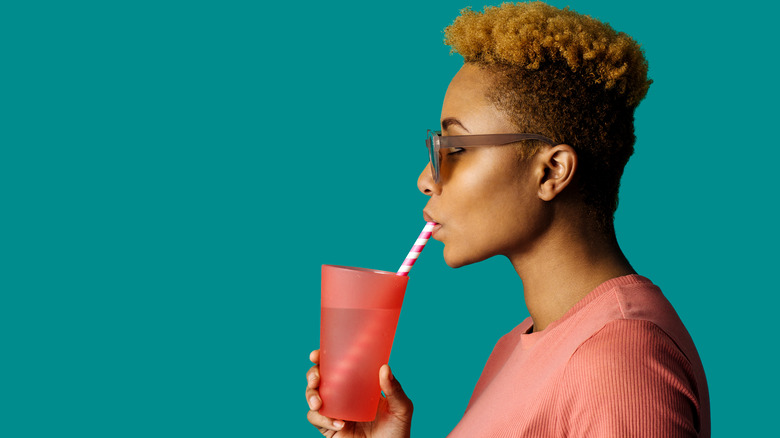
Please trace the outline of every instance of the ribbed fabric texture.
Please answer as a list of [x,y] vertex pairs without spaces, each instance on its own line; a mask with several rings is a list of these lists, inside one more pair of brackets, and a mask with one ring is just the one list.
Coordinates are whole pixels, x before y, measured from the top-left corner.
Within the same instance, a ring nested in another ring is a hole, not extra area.
[[641,275],[630,275],[609,280],[592,291],[565,314],[541,332],[531,333],[533,321],[529,318],[499,340],[487,362],[463,417],[449,438],[502,437],[710,437],[709,397],[705,374],[693,341],[671,305],[658,288]]

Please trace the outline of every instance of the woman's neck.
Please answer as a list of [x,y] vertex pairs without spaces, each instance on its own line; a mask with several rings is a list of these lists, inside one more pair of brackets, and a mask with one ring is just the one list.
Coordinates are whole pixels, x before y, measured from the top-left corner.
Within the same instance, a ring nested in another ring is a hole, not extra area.
[[522,280],[525,302],[534,324],[534,333],[543,330],[552,322],[560,318],[581,299],[603,282],[613,278],[636,273],[623,254],[618,245],[613,231],[605,233],[584,227],[573,228],[569,225],[562,227],[551,227],[530,250],[507,256]]

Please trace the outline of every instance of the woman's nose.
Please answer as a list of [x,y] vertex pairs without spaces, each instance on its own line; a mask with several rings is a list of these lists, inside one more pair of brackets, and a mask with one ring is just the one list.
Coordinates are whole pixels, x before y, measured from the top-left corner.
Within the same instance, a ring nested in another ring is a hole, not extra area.
[[428,196],[431,196],[435,194],[440,194],[441,190],[440,185],[435,183],[433,179],[431,168],[431,163],[429,162],[427,166],[423,170],[418,178],[417,185],[419,190],[424,194]]

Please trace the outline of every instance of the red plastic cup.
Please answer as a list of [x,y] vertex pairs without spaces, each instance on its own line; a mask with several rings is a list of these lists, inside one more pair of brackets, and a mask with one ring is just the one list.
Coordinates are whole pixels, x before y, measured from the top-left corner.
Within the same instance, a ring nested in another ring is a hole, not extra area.
[[360,422],[373,421],[381,394],[379,383],[379,368],[388,362],[408,280],[408,276],[399,276],[395,273],[368,269],[330,265],[322,265],[321,300],[320,381],[319,391],[322,401],[321,414],[331,418]]

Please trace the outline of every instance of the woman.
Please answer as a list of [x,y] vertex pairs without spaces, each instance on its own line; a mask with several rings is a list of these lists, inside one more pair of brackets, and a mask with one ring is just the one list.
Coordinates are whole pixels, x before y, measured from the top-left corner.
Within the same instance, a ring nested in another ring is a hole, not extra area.
[[[424,210],[425,219],[438,222],[433,237],[444,243],[444,259],[450,267],[458,267],[499,255],[508,257],[523,282],[524,296],[530,317],[498,341],[488,360],[461,421],[451,433],[451,437],[536,436],[612,436],[705,437],[710,433],[708,388],[701,361],[686,328],[659,289],[634,271],[618,246],[613,225],[619,181],[634,144],[633,113],[649,87],[646,62],[636,41],[592,18],[537,2],[488,8],[481,14],[466,9],[446,31],[446,42],[466,60],[449,85],[442,108],[441,135],[430,133],[431,161],[418,178],[418,187],[430,199]],[[380,385],[385,394],[373,423],[347,423],[320,415],[318,351],[310,356],[315,365],[307,373],[308,420],[327,437],[405,437],[410,435],[412,404],[385,364],[379,372]]]

